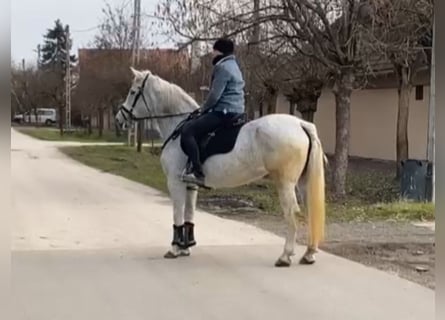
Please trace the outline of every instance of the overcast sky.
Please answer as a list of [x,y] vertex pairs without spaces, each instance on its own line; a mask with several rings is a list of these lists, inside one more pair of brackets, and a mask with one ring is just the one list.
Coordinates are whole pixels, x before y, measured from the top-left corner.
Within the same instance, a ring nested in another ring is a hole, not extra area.
[[[101,9],[105,4],[105,0],[13,0],[11,3],[11,58],[16,62],[20,62],[23,58],[30,62],[35,63],[37,59],[37,53],[35,52],[37,45],[43,43],[43,35],[47,29],[54,25],[54,21],[59,18],[63,24],[69,24],[71,29],[74,49],[84,46],[91,41],[96,30],[78,32],[78,31],[92,28],[98,25],[101,18]],[[158,0],[142,0],[142,10],[148,12]],[[110,4],[121,3],[125,0],[107,0]],[[126,0],[132,6],[133,0]]]

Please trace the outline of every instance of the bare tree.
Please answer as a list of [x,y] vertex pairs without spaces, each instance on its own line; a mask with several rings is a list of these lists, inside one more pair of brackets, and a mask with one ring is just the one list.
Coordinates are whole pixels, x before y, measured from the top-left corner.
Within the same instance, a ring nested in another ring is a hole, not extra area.
[[[104,8],[102,8],[102,19],[98,31],[93,40],[92,47],[102,49],[132,49],[135,37],[133,25],[133,14],[132,1],[126,0],[112,6],[109,2],[106,2]],[[147,34],[145,26],[141,26],[141,36],[140,34],[141,47],[147,40]]]
[[[345,196],[345,186],[348,163],[350,129],[350,99],[357,82],[368,72],[369,49],[366,45],[363,22],[366,17],[365,1],[355,0],[263,0],[259,10],[254,10],[252,1],[238,1],[228,6],[225,1],[216,1],[196,0],[183,3],[178,0],[164,0],[159,9],[163,23],[167,23],[176,34],[191,41],[215,39],[223,34],[245,39],[245,34],[259,24],[268,31],[261,41],[279,43],[280,52],[297,53],[314,59],[324,66],[333,80],[333,87],[336,103],[336,138],[334,178],[335,194],[340,197]],[[268,83],[270,93],[276,89]]]
[[61,88],[56,80],[56,83],[55,80],[59,78],[49,71],[40,70],[30,67],[23,69],[12,66],[11,75],[11,92],[14,103],[19,111],[33,113],[37,120],[37,108],[46,105],[57,103],[60,92],[57,91]]
[[178,0],[162,0],[159,5],[156,14],[159,19],[156,23],[163,29],[164,34],[176,39],[184,46],[197,41],[208,43],[224,36],[232,38],[237,44],[237,56],[245,75],[246,85],[246,108],[249,118],[253,118],[254,113],[260,104],[267,104],[268,113],[276,113],[277,100],[279,89],[279,69],[282,68],[277,53],[281,47],[283,41],[274,41],[269,38],[270,31],[262,25],[267,19],[265,15],[271,7],[266,1],[254,0],[244,0],[230,3],[225,0],[210,1],[206,0],[196,0],[185,2]]
[[332,1],[322,0],[281,0],[282,14],[275,22],[277,34],[288,39],[288,43],[294,51],[316,60],[325,67],[333,81],[333,88],[336,104],[336,140],[333,176],[334,192],[337,197],[343,197],[346,192],[345,186],[348,163],[350,132],[350,103],[352,92],[358,86],[358,82],[368,71],[371,52],[367,46],[366,37],[364,30],[363,1],[349,0],[351,1],[341,0]]
[[374,27],[369,35],[370,40],[373,46],[386,60],[391,62],[398,80],[398,93],[397,138],[396,152],[397,156],[397,176],[400,176],[401,161],[409,158],[408,128],[410,97],[413,86],[413,81],[420,70],[428,66],[431,52],[432,40],[433,0],[395,0],[389,1],[373,0],[370,6]]

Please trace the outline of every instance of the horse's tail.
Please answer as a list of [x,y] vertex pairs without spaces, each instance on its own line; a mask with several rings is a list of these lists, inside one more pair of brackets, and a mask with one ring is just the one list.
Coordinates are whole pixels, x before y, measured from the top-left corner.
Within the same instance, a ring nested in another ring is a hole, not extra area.
[[308,213],[309,235],[309,247],[316,249],[321,241],[324,239],[325,225],[325,183],[324,164],[327,163],[327,159],[325,155],[314,124],[307,122],[301,122],[301,126],[308,136],[310,140],[308,158],[305,171],[306,179],[306,205]]

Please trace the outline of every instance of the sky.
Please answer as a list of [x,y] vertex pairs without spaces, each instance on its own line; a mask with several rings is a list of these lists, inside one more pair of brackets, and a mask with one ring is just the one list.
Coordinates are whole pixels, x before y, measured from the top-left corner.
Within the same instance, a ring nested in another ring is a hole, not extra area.
[[[11,3],[11,58],[15,63],[19,63],[24,58],[27,64],[35,64],[37,60],[37,55],[36,51],[37,45],[43,43],[43,36],[48,28],[53,27],[55,20],[60,19],[64,25],[69,24],[72,35],[74,50],[87,45],[92,39],[96,30],[84,31],[97,26],[101,19],[101,10],[105,4],[105,0],[13,0]],[[141,0],[142,12],[149,12],[150,8],[154,7],[158,0]],[[119,4],[125,1],[129,1],[132,7],[133,0],[106,0],[111,4]]]

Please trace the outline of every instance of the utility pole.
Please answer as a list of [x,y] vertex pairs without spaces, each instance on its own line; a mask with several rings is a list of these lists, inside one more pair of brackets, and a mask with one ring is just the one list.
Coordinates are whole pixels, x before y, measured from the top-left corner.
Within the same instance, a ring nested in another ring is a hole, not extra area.
[[39,45],[41,44],[37,45],[37,69],[40,70],[41,53],[41,45]]
[[[25,75],[26,65],[24,57],[22,60],[22,73],[24,81],[24,85],[26,91],[27,89],[27,77]],[[27,121],[31,122],[32,109],[29,114],[29,119],[26,119],[25,110],[23,110],[24,118],[23,120],[26,122]],[[25,108],[27,107],[26,105]]]
[[69,26],[67,26],[66,29],[66,73],[65,77],[66,93],[66,128],[68,131],[71,127],[71,75],[70,54],[70,37]]
[[[139,53],[140,17],[140,0],[134,0],[133,18],[132,35],[132,46],[131,63],[132,67],[136,67],[136,65],[139,61]],[[135,123],[131,120],[128,130],[128,144],[133,147],[138,139],[137,136],[137,130],[138,122]]]
[[[140,59],[140,40],[141,18],[141,0],[134,0],[134,5],[133,28],[133,33],[132,56],[132,63],[133,67],[138,66]],[[139,120],[135,122],[134,129],[134,134],[133,134],[135,142],[137,148],[137,152],[141,152],[144,129],[144,121]],[[131,135],[130,130],[131,132],[131,128],[128,133]]]
[[259,22],[260,14],[259,9],[260,11],[260,1],[258,0],[253,0],[254,2],[254,11],[253,13],[255,24],[253,29],[252,40],[254,47],[258,46],[258,44],[260,40],[260,27]]
[[429,107],[428,130],[427,153],[427,159],[432,165],[432,202],[435,203],[435,37],[435,18],[433,18],[433,25],[432,54],[431,59],[430,82],[430,92]]
[[139,0],[134,0],[134,4],[133,25],[133,33],[132,54],[132,66],[134,67],[139,62],[140,52],[139,53],[140,47],[140,33],[141,11],[141,1]]
[[[258,52],[257,48],[260,41],[260,27],[259,22],[260,16],[259,12],[260,8],[260,0],[253,0],[253,16],[254,24],[253,31],[251,35],[248,47],[249,55],[252,51],[256,53]],[[247,112],[249,119],[253,119],[255,115],[255,111],[254,108],[255,104],[254,97],[255,99],[253,92],[247,92],[247,103],[248,105]],[[253,88],[252,82],[253,82],[255,77],[253,69],[251,64],[248,70],[247,77],[247,81],[249,84],[249,88]]]

